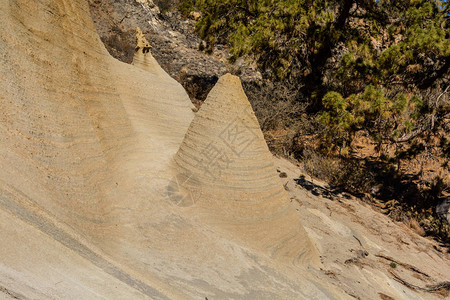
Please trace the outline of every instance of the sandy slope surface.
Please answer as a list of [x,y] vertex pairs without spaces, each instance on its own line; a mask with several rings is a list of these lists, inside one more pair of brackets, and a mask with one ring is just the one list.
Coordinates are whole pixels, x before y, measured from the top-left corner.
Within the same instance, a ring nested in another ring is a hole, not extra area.
[[[431,293],[410,289],[395,279],[395,275],[409,283],[421,287],[433,285],[450,280],[450,267],[449,254],[434,241],[420,236],[402,223],[395,223],[391,219],[360,200],[345,194],[334,195],[327,188],[326,184],[310,177],[302,171],[302,169],[283,159],[276,158],[276,164],[278,171],[286,173],[287,177],[282,179],[287,189],[305,228],[319,250],[322,264],[320,272],[328,277],[327,281],[341,287],[348,294],[361,299],[382,299],[380,293],[396,299],[444,299],[446,294]],[[395,260],[395,269],[389,265]]]
[[[0,298],[137,299],[145,298],[162,299],[326,299],[377,298],[380,292],[398,299],[427,298],[433,295],[416,293],[399,284],[385,271],[386,262],[373,256],[378,251],[414,265],[428,275],[426,281],[443,280],[449,259],[433,251],[429,240],[413,236],[359,203],[333,202],[309,195],[294,184],[299,170],[285,161],[276,161],[289,175],[281,179],[238,79],[228,74],[221,78],[197,114],[182,87],[162,70],[152,56],[144,39],[140,38],[132,65],[121,63],[109,56],[94,29],[86,1],[52,0],[32,1],[20,0],[0,1],[0,192]],[[368,251],[369,256],[347,263],[360,250]],[[401,274],[409,280],[425,280]]]

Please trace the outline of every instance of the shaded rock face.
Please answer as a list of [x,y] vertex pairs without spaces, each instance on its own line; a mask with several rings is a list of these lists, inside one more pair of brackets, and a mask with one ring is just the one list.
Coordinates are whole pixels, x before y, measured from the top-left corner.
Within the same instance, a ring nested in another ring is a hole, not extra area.
[[450,224],[450,197],[446,197],[441,203],[437,205],[436,209],[436,213],[441,216],[447,219]]
[[96,29],[111,55],[129,64],[132,60],[135,41],[135,28],[139,26],[152,46],[152,54],[165,71],[184,86],[194,103],[199,104],[197,100],[204,100],[207,94],[217,81],[218,77],[228,72],[229,66],[218,59],[204,54],[197,49],[201,41],[193,32],[193,22],[188,20],[182,20],[180,16],[170,14],[161,14],[157,6],[136,0],[127,0],[115,1],[111,0],[101,1],[89,0],[90,8]]

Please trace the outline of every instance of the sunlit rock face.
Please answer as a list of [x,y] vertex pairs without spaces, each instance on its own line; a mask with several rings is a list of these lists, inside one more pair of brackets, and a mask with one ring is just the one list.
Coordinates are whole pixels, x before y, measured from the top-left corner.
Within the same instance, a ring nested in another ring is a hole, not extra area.
[[303,228],[298,217],[289,205],[289,198],[282,185],[274,166],[271,154],[268,149],[258,123],[237,76],[228,74],[221,77],[196,115],[175,158],[176,171],[180,178],[185,178],[181,184],[188,194],[182,199],[196,205],[203,220],[214,228],[225,231],[230,239],[236,238],[241,243],[266,252],[272,257],[293,263],[310,262],[318,263],[318,255]]

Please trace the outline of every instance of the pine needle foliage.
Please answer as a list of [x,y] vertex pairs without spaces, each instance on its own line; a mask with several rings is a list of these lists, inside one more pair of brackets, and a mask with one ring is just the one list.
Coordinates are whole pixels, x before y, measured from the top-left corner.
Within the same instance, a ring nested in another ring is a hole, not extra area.
[[436,100],[435,94],[425,92],[433,88],[442,92],[448,84],[450,61],[449,1],[443,0],[314,0],[181,0],[180,6],[186,14],[193,10],[200,11],[203,17],[197,22],[197,30],[206,43],[206,51],[212,51],[216,44],[228,44],[233,60],[243,56],[250,56],[256,59],[264,76],[269,79],[289,82],[300,89],[309,105],[311,112],[315,112],[327,129],[322,133],[327,142],[346,153],[351,150],[353,137],[358,131],[366,131],[379,147],[384,143],[399,143],[412,140],[424,133],[442,129],[449,112],[448,94]]

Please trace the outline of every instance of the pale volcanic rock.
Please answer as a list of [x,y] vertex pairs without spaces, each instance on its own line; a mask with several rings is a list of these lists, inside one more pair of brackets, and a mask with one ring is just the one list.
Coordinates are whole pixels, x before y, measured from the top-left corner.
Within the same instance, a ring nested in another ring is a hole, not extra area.
[[190,193],[184,199],[189,199],[190,195],[194,195],[192,200],[205,222],[220,230],[225,230],[230,238],[237,238],[242,243],[264,251],[273,257],[295,263],[299,261],[312,262],[317,265],[319,256],[302,226],[298,217],[290,204],[288,194],[284,189],[273,164],[272,156],[265,142],[257,120],[242,88],[239,77],[227,74],[220,78],[195,117],[175,158],[175,172],[185,178],[181,185]]
[[[280,181],[271,182],[259,177],[253,177],[241,214],[225,217],[218,215],[223,224],[211,227],[207,219],[196,217],[204,208],[203,202],[188,208],[174,202],[170,189],[174,188],[173,160],[194,117],[193,106],[183,88],[162,70],[151,55],[148,43],[142,37],[136,49],[133,66],[116,61],[107,52],[94,29],[86,1],[51,0],[45,1],[2,1],[0,5],[0,133],[0,240],[7,245],[0,248],[0,295],[17,295],[24,298],[197,298],[207,296],[229,298],[270,298],[276,295],[286,298],[339,295],[332,287],[326,292],[301,268],[274,261],[263,250],[272,251],[275,257],[296,255],[306,251],[303,239],[299,245],[300,251],[289,246],[277,252],[276,245],[292,231],[251,243],[246,242],[259,239],[268,228],[259,216],[268,216],[271,225],[275,214],[290,214],[277,193],[282,189]],[[242,188],[243,173],[234,180],[229,178],[227,189],[218,189],[217,200],[229,191],[234,198],[239,194],[232,190]],[[264,159],[271,160],[261,134],[257,133],[256,151],[261,148]],[[245,233],[234,232],[243,220],[252,228]],[[213,206],[207,216],[212,217],[218,212]],[[277,225],[273,230],[284,230],[286,225]],[[294,232],[302,230],[296,221]],[[236,213],[235,207],[224,212]],[[268,182],[271,186],[258,192]],[[297,279],[299,272],[305,273]]]
[[[422,261],[435,269],[439,266],[448,267],[448,261],[435,253],[419,255],[413,244],[431,246],[423,237],[406,240],[395,226],[379,216],[374,217],[373,233],[349,219],[357,216],[342,210],[337,202],[328,204],[317,196],[308,203],[308,194],[296,187],[293,179],[300,171],[285,161],[280,161],[287,177],[282,179],[278,175],[258,124],[238,79],[230,75],[223,76],[197,114],[182,86],[164,72],[152,57],[149,44],[137,29],[138,41],[132,65],[119,62],[109,55],[94,29],[86,0],[0,1],[0,190],[0,298],[65,299],[257,299],[353,299],[356,294],[364,299],[377,297],[379,291],[399,299],[421,298],[421,294],[408,290],[381,271],[386,266],[372,259],[376,269],[350,269],[343,262],[349,258],[348,245],[357,244],[353,236],[359,235],[370,254],[368,260],[383,245],[389,255],[401,257],[390,234],[376,235],[386,228],[405,239],[413,251],[409,258],[417,265]],[[442,272],[426,269],[433,277],[445,279]],[[368,208],[360,209],[368,221],[372,215]],[[283,185],[290,189],[290,199]],[[330,206],[335,212],[331,218]]]
[[152,47],[146,39],[140,28],[136,28],[136,32],[137,44],[135,48],[135,53],[133,58],[132,65],[144,70],[155,75],[162,77],[169,81],[174,81],[160,66],[150,52]]

